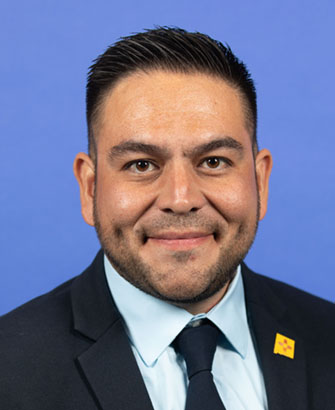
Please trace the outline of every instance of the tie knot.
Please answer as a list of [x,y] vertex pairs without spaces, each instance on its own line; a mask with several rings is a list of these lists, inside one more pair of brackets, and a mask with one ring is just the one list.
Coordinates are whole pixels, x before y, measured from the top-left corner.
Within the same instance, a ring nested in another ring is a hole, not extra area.
[[202,371],[211,371],[212,367],[213,359],[217,344],[218,337],[220,332],[218,328],[208,320],[205,320],[197,326],[193,326],[185,327],[176,338],[174,342],[174,346],[177,352],[179,352],[185,359],[189,379],[196,374]]

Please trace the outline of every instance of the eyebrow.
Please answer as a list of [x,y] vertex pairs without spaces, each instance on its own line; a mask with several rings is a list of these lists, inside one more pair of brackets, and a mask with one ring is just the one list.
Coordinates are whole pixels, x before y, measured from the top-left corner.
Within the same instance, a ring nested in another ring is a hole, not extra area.
[[108,155],[110,160],[120,157],[130,152],[136,152],[145,153],[151,156],[158,156],[169,157],[169,150],[165,148],[152,144],[138,142],[133,140],[128,140],[111,148]]
[[243,145],[239,142],[233,138],[228,136],[218,138],[211,141],[197,146],[185,152],[184,155],[189,156],[193,155],[200,156],[211,151],[221,148],[226,148],[235,150],[239,152],[239,153],[243,153]]
[[[129,140],[112,147],[108,154],[110,160],[113,160],[126,154],[130,152],[145,153],[151,156],[158,156],[168,158],[171,156],[170,150],[167,149],[154,144],[143,143],[132,140]],[[217,138],[207,143],[199,145],[187,150],[183,154],[187,157],[196,156],[200,156],[216,149],[222,148],[226,148],[235,150],[242,154],[243,150],[243,145],[232,137],[226,136],[225,137]]]

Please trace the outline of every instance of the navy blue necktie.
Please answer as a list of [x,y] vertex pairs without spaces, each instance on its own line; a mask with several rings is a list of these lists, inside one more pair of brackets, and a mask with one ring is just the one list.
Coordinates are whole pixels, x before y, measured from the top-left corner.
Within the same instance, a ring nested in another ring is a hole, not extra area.
[[184,358],[186,363],[189,382],[187,394],[185,410],[225,410],[225,406],[221,400],[213,380],[212,367],[213,359],[217,344],[218,337],[220,332],[218,328],[208,320],[204,320],[197,326],[185,327],[177,337],[174,342],[174,347]]

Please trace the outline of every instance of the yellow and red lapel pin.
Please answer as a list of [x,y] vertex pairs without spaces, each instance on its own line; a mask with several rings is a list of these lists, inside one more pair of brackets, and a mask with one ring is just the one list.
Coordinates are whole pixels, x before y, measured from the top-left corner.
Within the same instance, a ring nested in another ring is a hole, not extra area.
[[289,338],[279,333],[276,333],[276,335],[274,347],[274,354],[277,354],[285,356],[291,359],[294,359],[295,345],[295,340]]

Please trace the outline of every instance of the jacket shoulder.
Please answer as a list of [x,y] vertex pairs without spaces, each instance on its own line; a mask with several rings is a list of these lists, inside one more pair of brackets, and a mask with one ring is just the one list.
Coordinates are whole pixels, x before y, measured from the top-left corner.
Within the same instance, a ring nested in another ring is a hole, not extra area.
[[312,332],[314,335],[327,333],[335,342],[335,304],[312,294],[280,281],[254,272],[244,265],[243,270],[243,274],[246,286],[250,291],[246,296],[249,301],[259,304],[265,301],[275,309],[279,306],[286,312],[285,317],[289,322],[293,322],[304,333],[312,338]]
[[70,408],[95,408],[91,396],[81,378],[75,363],[76,357],[86,350],[90,344],[89,340],[74,334],[73,325],[73,314],[71,297],[72,287],[77,278],[73,278],[50,292],[36,298],[8,313],[0,318],[0,399],[1,405],[8,409],[35,409],[40,408],[47,409]]
[[20,306],[0,317],[0,342],[5,334],[17,333],[18,327],[22,332],[25,327],[30,328],[35,328],[34,324],[38,324],[40,328],[49,324],[51,319],[61,315],[64,318],[69,311],[70,297],[70,291],[72,283],[75,278],[72,278],[49,292],[39,296]]

